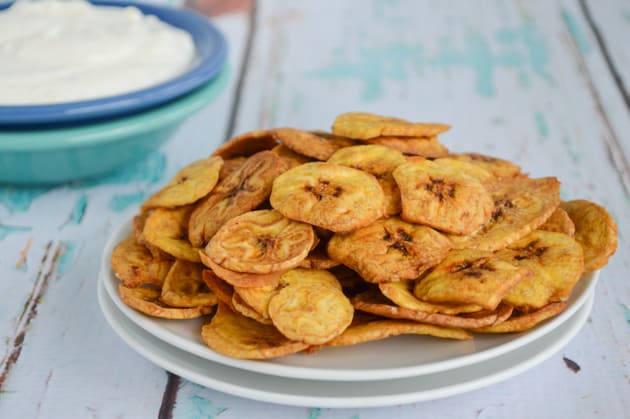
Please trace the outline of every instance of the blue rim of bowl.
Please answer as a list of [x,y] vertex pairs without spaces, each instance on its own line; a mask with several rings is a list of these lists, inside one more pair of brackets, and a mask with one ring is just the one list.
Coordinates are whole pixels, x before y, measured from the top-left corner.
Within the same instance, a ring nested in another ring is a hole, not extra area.
[[219,96],[226,86],[230,78],[230,67],[226,64],[217,76],[192,92],[166,104],[128,116],[96,123],[76,126],[13,131],[0,131],[0,153],[13,152],[21,153],[30,152],[41,152],[87,146],[91,146],[120,141],[123,138],[153,130],[172,124],[183,119],[202,108]]
[[[120,7],[133,6],[141,10],[144,14],[153,15],[171,25],[189,32],[194,39],[198,62],[187,72],[175,78],[148,88],[125,94],[91,100],[45,105],[0,106],[0,126],[14,126],[37,124],[59,124],[79,122],[95,119],[109,118],[131,113],[162,104],[190,92],[216,76],[222,68],[227,56],[227,44],[223,35],[207,18],[193,11],[137,2],[113,0],[92,0],[91,3],[96,5]],[[0,5],[0,11],[9,7],[12,3]]]

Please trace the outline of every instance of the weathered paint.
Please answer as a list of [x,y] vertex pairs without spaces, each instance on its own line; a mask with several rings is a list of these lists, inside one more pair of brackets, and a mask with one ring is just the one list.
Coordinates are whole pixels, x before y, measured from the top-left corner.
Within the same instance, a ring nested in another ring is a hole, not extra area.
[[25,232],[30,231],[33,229],[31,227],[25,226],[8,226],[0,224],[0,241],[4,239],[11,234],[19,232]]
[[585,35],[583,31],[577,21],[575,17],[568,10],[564,9],[562,11],[562,17],[568,31],[578,47],[582,53],[589,53],[591,49],[590,44],[587,40]]
[[127,194],[117,194],[112,197],[109,203],[109,208],[113,211],[117,212],[121,212],[125,210],[131,206],[136,206],[140,204],[146,200],[150,193],[143,191],[140,191]]

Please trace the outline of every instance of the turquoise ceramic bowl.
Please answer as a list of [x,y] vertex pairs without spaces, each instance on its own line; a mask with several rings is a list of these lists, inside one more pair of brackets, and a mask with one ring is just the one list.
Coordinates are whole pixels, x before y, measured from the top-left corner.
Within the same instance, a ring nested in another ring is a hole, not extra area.
[[228,77],[228,69],[224,68],[217,77],[194,91],[169,103],[139,113],[110,120],[83,125],[57,128],[45,128],[29,130],[0,130],[0,182],[18,184],[42,184],[59,183],[103,174],[124,165],[140,160],[157,148],[172,135],[176,128],[192,114],[205,106],[219,95],[226,85]]

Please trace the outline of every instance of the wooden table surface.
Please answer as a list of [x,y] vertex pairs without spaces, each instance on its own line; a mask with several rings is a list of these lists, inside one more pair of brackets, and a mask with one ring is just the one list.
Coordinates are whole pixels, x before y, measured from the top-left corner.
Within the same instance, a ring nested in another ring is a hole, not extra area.
[[[630,221],[630,3],[621,0],[485,1],[261,1],[252,6],[248,1],[212,2],[204,6],[201,0],[194,4],[208,11],[229,40],[231,81],[219,99],[187,121],[166,145],[137,164],[96,180],[49,187],[0,186],[0,418],[148,418],[377,418],[437,417],[458,418],[630,418],[630,250],[628,246]],[[248,130],[278,126],[328,129],[337,113],[358,109],[417,120],[452,123],[453,129],[441,138],[451,150],[481,152],[513,160],[533,176],[557,176],[562,183],[562,198],[585,198],[604,204],[617,220],[620,238],[617,253],[601,273],[592,314],[582,330],[566,347],[532,369],[498,384],[449,398],[400,406],[365,409],[324,409],[317,406],[291,407],[248,400],[201,387],[164,371],[130,349],[106,324],[96,301],[97,274],[105,240],[119,224],[130,218],[144,199],[162,185],[182,166],[208,153],[231,136]],[[564,357],[580,365],[578,373],[567,366]]]

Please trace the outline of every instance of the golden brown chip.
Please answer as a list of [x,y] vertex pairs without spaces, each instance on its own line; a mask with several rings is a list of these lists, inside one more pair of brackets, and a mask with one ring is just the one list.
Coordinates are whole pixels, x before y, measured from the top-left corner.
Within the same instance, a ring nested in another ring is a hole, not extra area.
[[[268,313],[273,323],[282,334],[290,339],[313,345],[323,344],[342,333],[351,323],[354,311],[352,305],[342,291],[336,287],[324,284],[295,282],[288,284],[274,295],[269,302]],[[318,275],[333,277],[328,271],[314,271]]]
[[276,286],[280,278],[285,271],[277,271],[265,274],[257,274],[237,272],[224,268],[220,265],[217,264],[203,252],[200,252],[200,257],[203,264],[211,269],[217,276],[233,286],[246,287],[259,287],[271,285]]
[[226,160],[237,157],[248,157],[262,151],[271,149],[277,145],[277,142],[274,137],[272,130],[259,130],[244,133],[229,140],[218,148],[212,153],[212,156],[219,156]]
[[224,160],[223,165],[219,174],[219,181],[221,181],[238,170],[247,160],[247,157],[237,157],[233,158]]
[[225,304],[220,303],[217,312],[209,323],[202,327],[202,338],[208,347],[220,354],[241,359],[267,359],[286,355],[298,352],[308,347],[306,343],[292,341],[283,336],[274,326],[263,324],[234,312]]
[[141,209],[145,211],[149,209],[160,207],[175,207],[194,203],[208,194],[216,186],[223,161],[222,157],[210,157],[205,159],[196,161],[181,169],[165,187],[147,199],[142,205]]
[[378,220],[369,226],[344,235],[335,234],[328,244],[328,253],[331,258],[344,264],[359,273],[367,282],[391,282],[406,279],[415,279],[426,270],[440,262],[447,254],[451,246],[449,240],[439,233],[429,227],[411,224],[403,221],[396,217]]
[[212,271],[208,269],[204,269],[202,273],[202,279],[206,285],[216,296],[219,302],[226,304],[232,308],[232,300],[234,292],[233,286],[221,279]]
[[274,285],[268,285],[270,286],[256,287],[235,287],[234,289],[235,293],[239,295],[242,301],[258,313],[264,318],[269,319],[268,310],[269,302],[278,290],[278,286]]
[[566,211],[559,207],[558,206],[548,219],[541,225],[537,228],[540,230],[550,231],[555,232],[559,232],[567,235],[573,237],[575,233],[575,226],[573,222]]
[[393,175],[401,191],[402,203],[402,218],[406,221],[425,224],[444,231],[456,234],[468,234],[476,230],[489,220],[494,207],[491,197],[478,180],[448,167],[441,166],[435,162],[427,160],[409,162],[399,166],[394,170]]
[[273,130],[276,139],[290,149],[299,154],[305,156],[322,161],[326,160],[341,147],[337,144],[312,133],[292,128],[278,128]]
[[380,283],[379,286],[381,293],[398,306],[405,308],[431,313],[440,313],[452,315],[475,312],[483,310],[480,306],[473,304],[458,305],[448,304],[440,304],[427,302],[419,300],[413,293],[415,282],[411,280],[403,280],[405,281]]
[[145,314],[155,317],[170,319],[187,319],[196,318],[210,313],[214,310],[214,306],[203,306],[191,308],[175,308],[164,305],[160,300],[160,290],[145,288],[130,288],[121,284],[118,288],[121,300],[127,305]]
[[192,207],[188,206],[184,206],[173,209],[158,208],[153,211],[147,219],[142,234],[146,241],[150,246],[154,246],[178,259],[182,259],[194,262],[200,262],[199,254],[199,249],[194,248],[187,239],[187,227]]
[[511,178],[503,178],[486,186],[494,201],[494,208],[490,220],[478,230],[467,236],[449,236],[455,247],[462,249],[469,248],[492,251],[500,249],[528,234],[542,224],[553,212],[560,202],[560,184],[556,178],[541,178],[533,179],[523,176],[518,176]]
[[469,314],[451,315],[439,313],[430,313],[418,310],[405,308],[394,305],[377,290],[369,290],[359,294],[352,298],[352,303],[355,309],[379,315],[388,318],[413,320],[418,322],[448,327],[469,328],[486,326],[494,324],[500,318],[505,317],[505,314],[511,312],[511,306],[502,304],[494,311],[487,311],[485,310]]
[[273,181],[277,176],[285,170],[285,166],[280,157],[271,151],[262,151],[252,156],[235,172],[220,182],[210,194],[195,206],[189,222],[189,240],[195,246],[199,247],[204,246],[227,220],[256,208],[269,197]]
[[473,164],[490,172],[496,177],[511,177],[519,175],[521,171],[520,167],[507,160],[476,153],[458,153],[454,154],[451,154],[447,157]]
[[317,253],[310,253],[298,266],[299,268],[312,269],[322,269],[327,270],[340,265],[341,263],[330,258],[323,252],[319,252]]
[[279,144],[271,150],[280,156],[283,161],[288,169],[307,163],[312,161],[312,159],[306,156],[297,153],[289,148],[283,144]]
[[500,259],[491,252],[475,250],[457,250],[448,254],[445,259],[428,274],[419,280],[414,287],[414,295],[421,300],[438,303],[461,304],[475,304],[489,310],[494,310],[509,291],[521,281],[534,274],[528,269],[515,266]]
[[150,212],[142,212],[142,213],[135,215],[132,220],[132,231],[137,243],[144,244],[144,238],[142,234],[146,220],[150,214]]
[[470,329],[474,332],[481,333],[511,333],[522,332],[530,329],[543,321],[555,316],[562,312],[568,304],[564,302],[554,302],[556,303],[551,303],[535,311],[520,315],[511,317],[505,321],[494,325]]
[[390,148],[378,145],[361,145],[343,148],[334,153],[328,160],[329,163],[334,163],[364,171],[371,174],[376,178],[384,192],[386,213],[391,215],[400,213],[401,208],[400,197],[400,192],[392,174],[393,170],[400,165],[407,161],[403,154]]
[[291,269],[299,265],[301,261],[305,259],[315,242],[315,233],[310,225],[288,219],[276,210],[259,210],[245,213],[226,222],[212,238],[205,250],[206,254],[216,263],[229,270],[259,274],[266,274],[272,272]]
[[366,141],[368,144],[381,145],[401,152],[405,154],[430,158],[437,158],[447,156],[450,151],[435,137],[420,138],[406,137],[380,137],[371,139]]
[[247,304],[244,300],[236,291],[233,295],[231,308],[236,312],[240,313],[244,316],[254,320],[260,323],[269,325],[273,324],[272,321],[254,308]]
[[535,273],[518,284],[507,293],[503,301],[522,310],[538,309],[552,302],[566,300],[569,296],[574,285],[581,277],[584,265],[582,248],[574,239],[562,233],[536,230],[525,237],[511,244],[507,248],[497,252],[497,256],[510,263],[530,270]]
[[357,325],[351,325],[340,335],[325,344],[327,346],[348,346],[373,341],[381,340],[387,338],[406,334],[427,335],[443,338],[462,340],[472,339],[472,335],[466,331],[460,328],[450,328],[427,324],[420,323],[415,321],[401,320],[377,320],[366,323]]
[[617,226],[615,221],[605,208],[595,203],[585,200],[573,200],[560,203],[561,208],[565,210],[575,225],[575,239],[582,247],[584,252],[585,272],[590,272],[606,265],[609,259],[615,252],[617,248],[618,242]]
[[384,136],[423,137],[431,137],[446,131],[451,127],[449,125],[433,123],[412,123],[402,119],[360,112],[350,112],[339,115],[335,120],[332,127],[332,133],[354,139],[359,139],[364,140]]
[[165,279],[162,289],[160,299],[164,303],[173,307],[187,307],[210,306],[217,304],[217,296],[207,289],[202,278],[202,274],[203,266],[197,263],[190,262],[183,260],[176,260]]
[[354,169],[330,163],[313,162],[293,168],[278,176],[274,182],[270,200],[272,206],[288,218],[309,223],[336,232],[348,232],[370,224],[384,214],[384,194],[376,179],[370,174]]
[[496,176],[492,173],[483,167],[464,160],[456,159],[450,155],[433,161],[440,166],[446,167],[467,175],[476,179],[483,184],[495,180]]
[[155,259],[146,247],[138,243],[134,236],[129,236],[115,246],[112,252],[111,261],[112,269],[116,277],[122,281],[125,286],[132,287],[137,287],[147,284],[162,286],[165,278],[172,264],[172,261],[163,259]]

